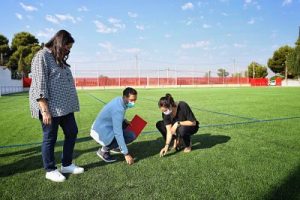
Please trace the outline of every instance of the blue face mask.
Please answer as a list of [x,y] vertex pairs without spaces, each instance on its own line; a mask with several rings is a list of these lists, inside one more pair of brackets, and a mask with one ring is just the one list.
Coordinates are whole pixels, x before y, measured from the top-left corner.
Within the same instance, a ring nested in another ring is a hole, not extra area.
[[135,103],[133,102],[129,102],[126,104],[127,108],[133,108],[135,105]]

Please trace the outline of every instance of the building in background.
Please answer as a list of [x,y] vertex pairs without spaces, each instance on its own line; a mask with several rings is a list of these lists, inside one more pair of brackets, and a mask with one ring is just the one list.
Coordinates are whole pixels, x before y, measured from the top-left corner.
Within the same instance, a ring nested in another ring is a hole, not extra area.
[[12,79],[11,71],[5,67],[4,66],[0,66],[0,96],[5,94],[9,94],[14,93],[23,92],[23,84],[22,79],[20,80],[16,80]]

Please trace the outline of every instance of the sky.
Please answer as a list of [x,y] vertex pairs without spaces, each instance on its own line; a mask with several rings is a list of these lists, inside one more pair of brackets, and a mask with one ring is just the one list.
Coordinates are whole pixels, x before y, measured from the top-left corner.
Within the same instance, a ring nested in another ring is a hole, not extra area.
[[14,34],[23,31],[29,32],[37,37],[40,42],[47,42],[59,29],[64,29],[70,32],[75,40],[68,62],[72,65],[73,69],[80,73],[102,71],[113,74],[118,73],[124,74],[133,70],[162,70],[166,69],[191,72],[198,71],[202,73],[220,68],[224,68],[231,72],[246,70],[247,66],[253,61],[266,65],[267,61],[280,46],[287,45],[293,46],[299,35],[300,17],[300,0],[217,0],[213,1],[199,0],[194,1],[184,0],[90,0],[83,1],[65,0],[53,0],[49,1],[41,0],[24,1],[6,0],[1,3],[0,12],[0,33],[7,37],[11,43]]

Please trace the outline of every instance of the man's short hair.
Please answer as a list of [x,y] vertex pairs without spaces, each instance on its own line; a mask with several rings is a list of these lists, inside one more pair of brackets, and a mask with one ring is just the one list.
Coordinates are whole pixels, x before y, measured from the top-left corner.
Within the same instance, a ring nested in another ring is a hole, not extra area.
[[123,96],[129,97],[129,95],[137,95],[137,91],[134,89],[130,87],[128,87],[124,89],[123,92]]

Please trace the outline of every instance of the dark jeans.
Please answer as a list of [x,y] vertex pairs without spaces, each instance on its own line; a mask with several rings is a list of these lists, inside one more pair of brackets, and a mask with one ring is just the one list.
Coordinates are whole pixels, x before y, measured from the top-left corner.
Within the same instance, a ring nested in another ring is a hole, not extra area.
[[[185,146],[188,147],[190,146],[191,136],[191,135],[196,134],[199,128],[199,124],[198,121],[196,126],[183,126],[181,125],[178,129],[177,127],[176,134],[177,136],[183,139]],[[164,139],[165,140],[166,140],[166,136],[167,132],[166,127],[163,121],[158,121],[156,124],[156,126],[159,131],[162,135]],[[172,139],[176,138],[174,135]]]
[[72,159],[74,147],[77,136],[78,130],[74,115],[74,112],[64,116],[58,117],[52,117],[52,124],[48,125],[43,124],[41,114],[40,117],[43,132],[42,155],[44,167],[46,171],[51,171],[56,169],[55,163],[54,150],[55,145],[57,140],[57,136],[59,125],[63,130],[65,137],[63,146],[62,161],[62,166],[68,166],[72,163]]
[[[130,131],[127,131],[126,129],[128,125],[128,124],[125,123],[125,121],[123,121],[123,127],[122,125],[123,130],[123,134],[124,140],[126,144],[129,144],[135,140],[136,138],[134,133]],[[118,148],[119,146],[116,139],[114,138],[112,142],[107,146],[102,146],[103,150],[108,151],[115,148]]]

